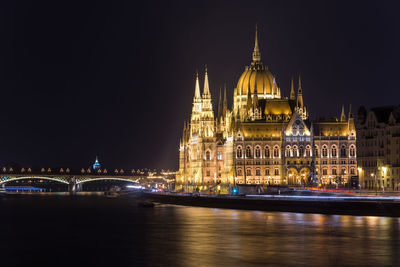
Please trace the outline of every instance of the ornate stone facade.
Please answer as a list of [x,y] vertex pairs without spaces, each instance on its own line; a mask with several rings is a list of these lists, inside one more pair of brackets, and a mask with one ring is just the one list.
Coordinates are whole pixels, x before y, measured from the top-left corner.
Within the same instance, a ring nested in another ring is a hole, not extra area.
[[302,185],[314,182],[325,184],[347,184],[352,176],[356,176],[356,135],[353,118],[350,112],[347,119],[343,108],[340,119],[311,122],[303,98],[303,92],[300,76],[296,95],[292,78],[289,97],[283,96],[274,76],[261,61],[256,29],[255,45],[250,66],[246,67],[234,90],[232,110],[228,108],[225,89],[223,102],[220,95],[217,118],[214,118],[207,69],[205,73],[203,93],[201,97],[198,74],[196,77],[192,113],[190,122],[185,122],[179,150],[179,170],[176,176],[176,190],[183,190],[187,192],[207,192],[216,190],[222,193],[228,193],[232,187],[238,184],[265,185]]

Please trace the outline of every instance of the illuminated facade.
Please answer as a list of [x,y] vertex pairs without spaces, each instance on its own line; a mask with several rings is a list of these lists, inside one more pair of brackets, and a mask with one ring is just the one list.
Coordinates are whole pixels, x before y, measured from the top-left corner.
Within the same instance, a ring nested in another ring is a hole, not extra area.
[[189,192],[217,190],[225,194],[236,184],[265,185],[304,185],[312,180],[324,184],[346,184],[350,177],[356,175],[356,135],[353,118],[350,112],[347,119],[343,108],[340,120],[310,122],[308,112],[303,100],[303,91],[300,76],[296,95],[292,79],[289,97],[283,96],[274,76],[262,62],[256,29],[255,43],[251,63],[241,75],[234,91],[232,108],[228,109],[225,89],[223,102],[220,95],[217,117],[214,116],[209,86],[207,68],[205,72],[203,95],[200,95],[199,77],[196,73],[195,91],[190,122],[185,122],[179,150],[179,170],[176,176],[176,190],[183,190]]
[[400,147],[400,106],[374,107],[368,111],[364,107],[360,107],[357,117],[357,127],[358,139],[357,141],[359,149],[358,158],[358,167],[360,179],[360,183],[364,189],[376,190],[381,190],[382,186],[387,190],[400,190],[400,159],[399,155]]

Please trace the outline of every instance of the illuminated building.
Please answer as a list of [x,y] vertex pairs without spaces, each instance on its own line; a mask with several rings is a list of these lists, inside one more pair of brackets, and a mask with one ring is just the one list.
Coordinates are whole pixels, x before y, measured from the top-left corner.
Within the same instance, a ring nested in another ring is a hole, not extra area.
[[184,123],[183,136],[180,142],[179,155],[179,170],[176,177],[176,189],[190,192],[201,191],[206,192],[219,190],[223,193],[229,192],[233,186],[239,184],[262,185],[304,185],[311,180],[324,184],[347,184],[351,176],[356,176],[356,135],[353,117],[350,111],[347,119],[343,107],[340,119],[310,122],[308,112],[303,99],[303,92],[300,76],[296,95],[292,78],[289,97],[284,97],[273,74],[261,61],[261,55],[258,44],[257,28],[251,65],[245,68],[234,90],[232,109],[228,109],[225,89],[223,102],[220,95],[217,117],[214,116],[209,85],[207,68],[205,72],[203,95],[200,94],[200,86],[198,74],[196,74],[194,97],[190,122]]
[[98,158],[96,155],[95,164],[94,162],[92,169],[93,167],[93,170],[101,169],[101,165],[98,160]]
[[399,155],[400,143],[400,106],[387,106],[381,107],[371,108],[368,112],[364,107],[360,107],[358,112],[356,125],[358,134],[357,145],[359,149],[358,158],[360,182],[363,188],[372,190],[375,189],[381,190],[383,185],[386,189],[393,190],[400,190],[400,159]]

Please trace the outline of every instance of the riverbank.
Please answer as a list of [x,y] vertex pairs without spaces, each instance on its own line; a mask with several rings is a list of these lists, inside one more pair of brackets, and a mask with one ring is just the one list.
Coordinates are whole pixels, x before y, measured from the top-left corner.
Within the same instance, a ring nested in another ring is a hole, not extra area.
[[390,197],[347,197],[327,196],[323,197],[319,196],[283,196],[269,195],[240,197],[232,196],[202,196],[198,195],[192,196],[169,194],[152,193],[142,192],[142,197],[152,201],[167,204],[191,206],[217,208],[247,210],[272,211],[285,212],[310,213],[341,215],[377,216],[400,217],[400,198]]

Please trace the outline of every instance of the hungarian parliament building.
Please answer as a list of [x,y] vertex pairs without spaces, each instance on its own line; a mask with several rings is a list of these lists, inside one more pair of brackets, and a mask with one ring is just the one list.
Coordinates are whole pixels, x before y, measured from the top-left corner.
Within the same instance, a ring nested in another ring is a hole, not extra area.
[[344,185],[357,175],[356,144],[356,128],[351,110],[346,114],[342,106],[340,118],[321,121],[311,121],[303,97],[303,90],[299,76],[296,89],[292,79],[289,95],[285,97],[274,76],[262,62],[258,43],[257,28],[251,64],[246,67],[239,79],[233,93],[233,104],[229,110],[225,90],[223,99],[219,98],[218,113],[214,114],[207,70],[205,70],[202,94],[198,74],[196,76],[192,109],[190,121],[185,123],[179,149],[179,169],[176,174],[175,190],[189,192],[204,192],[215,189],[222,193],[227,193],[236,185],[306,185],[312,183],[317,184]]

